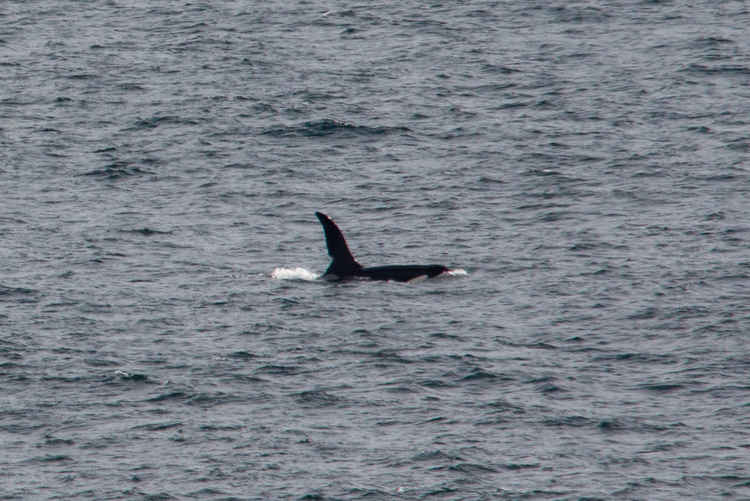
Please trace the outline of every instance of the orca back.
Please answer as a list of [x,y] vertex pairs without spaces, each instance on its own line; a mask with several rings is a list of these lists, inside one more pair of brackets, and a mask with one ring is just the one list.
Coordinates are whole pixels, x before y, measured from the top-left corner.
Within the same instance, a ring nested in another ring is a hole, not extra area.
[[342,233],[335,223],[327,216],[320,212],[315,212],[317,217],[323,227],[328,251],[332,261],[322,278],[328,280],[341,280],[356,277],[367,278],[371,280],[401,281],[406,282],[423,278],[432,278],[448,271],[447,267],[435,264],[425,265],[394,265],[367,267],[363,268],[355,259],[350,251]]
[[448,271],[448,268],[442,265],[391,265],[387,266],[365,267],[358,272],[358,276],[366,277],[372,280],[391,280],[403,282],[407,282],[421,277],[432,278],[443,273]]

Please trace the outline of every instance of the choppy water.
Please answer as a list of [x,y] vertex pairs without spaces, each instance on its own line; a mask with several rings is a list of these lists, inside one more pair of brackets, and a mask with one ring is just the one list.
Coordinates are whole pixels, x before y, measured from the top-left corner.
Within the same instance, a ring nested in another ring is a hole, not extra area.
[[[182,2],[6,0],[0,8],[0,389],[0,496],[4,499],[750,499],[750,252],[750,36],[750,12],[744,1],[442,2]],[[334,217],[363,265],[440,262],[469,273],[411,284],[351,282],[334,285],[313,279],[329,265],[316,209]]]

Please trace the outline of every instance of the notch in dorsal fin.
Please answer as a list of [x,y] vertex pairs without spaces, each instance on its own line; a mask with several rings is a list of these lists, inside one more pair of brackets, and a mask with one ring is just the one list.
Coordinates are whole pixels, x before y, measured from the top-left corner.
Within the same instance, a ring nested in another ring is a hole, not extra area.
[[362,267],[354,258],[349,249],[342,233],[335,223],[327,216],[320,212],[315,212],[316,215],[323,227],[328,251],[332,261],[324,276],[329,275],[334,275],[339,278],[349,277],[357,273]]

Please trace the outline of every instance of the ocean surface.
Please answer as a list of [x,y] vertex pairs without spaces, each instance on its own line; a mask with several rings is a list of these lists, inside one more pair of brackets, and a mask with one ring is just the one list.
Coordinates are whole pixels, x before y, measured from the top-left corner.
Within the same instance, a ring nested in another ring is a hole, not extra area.
[[[0,14],[0,500],[610,500],[750,500],[750,8],[746,2],[645,0],[392,2],[288,1],[3,0]],[[457,273],[414,283],[320,280],[330,261],[315,210],[334,218],[362,265],[441,263]]]

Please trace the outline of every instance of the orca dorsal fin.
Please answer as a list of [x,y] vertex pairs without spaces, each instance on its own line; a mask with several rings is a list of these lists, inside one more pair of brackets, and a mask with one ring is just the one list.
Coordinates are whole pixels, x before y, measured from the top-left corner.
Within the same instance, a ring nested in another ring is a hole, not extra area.
[[320,212],[316,212],[315,214],[323,227],[329,256],[333,259],[331,263],[324,275],[334,275],[339,278],[351,276],[363,268],[354,258],[350,251],[342,233],[335,223],[327,216]]

